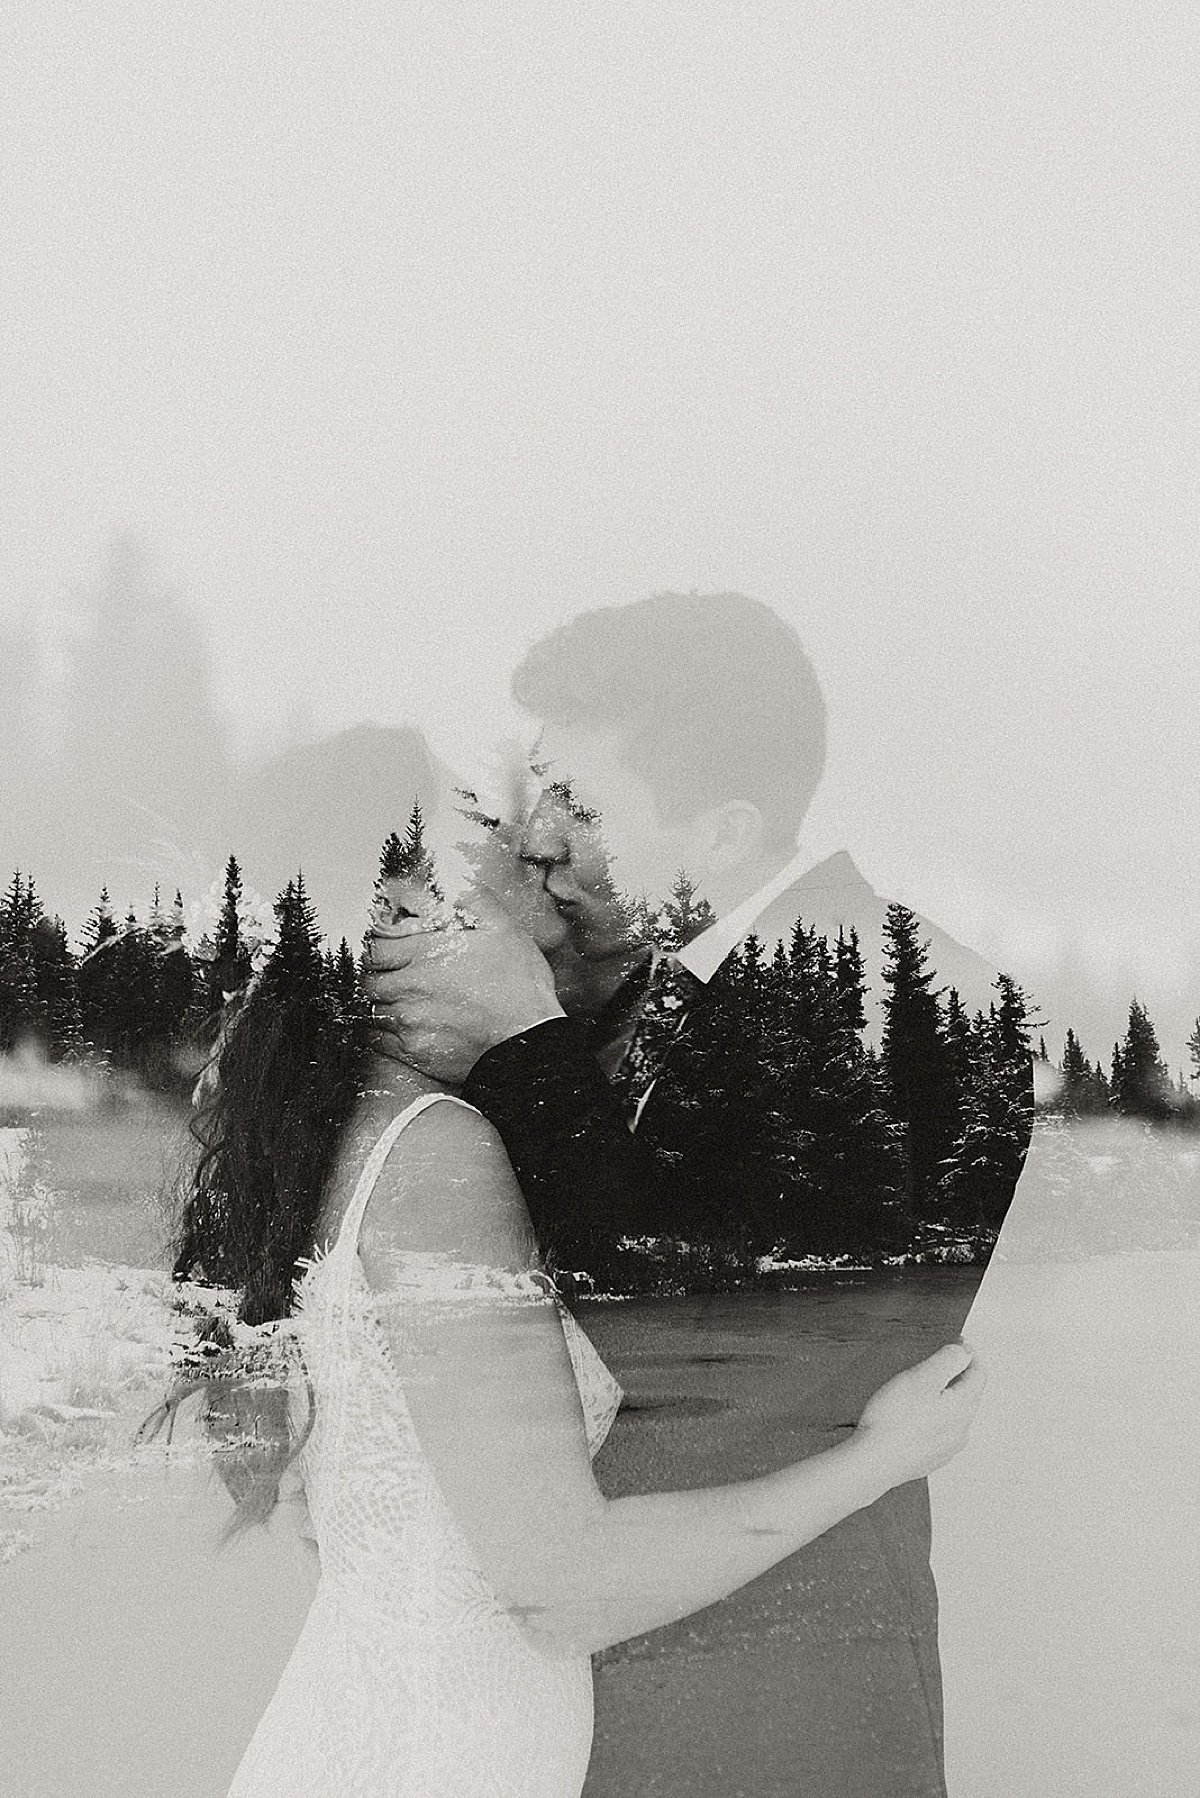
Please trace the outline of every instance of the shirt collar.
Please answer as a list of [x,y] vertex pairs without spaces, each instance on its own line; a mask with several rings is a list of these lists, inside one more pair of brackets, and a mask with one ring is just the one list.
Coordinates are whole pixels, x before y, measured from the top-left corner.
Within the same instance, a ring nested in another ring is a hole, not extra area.
[[675,955],[675,959],[692,975],[703,982],[709,981],[740,942],[750,933],[758,919],[778,897],[815,864],[807,849],[798,849],[791,859],[770,879],[752,895],[702,932]]

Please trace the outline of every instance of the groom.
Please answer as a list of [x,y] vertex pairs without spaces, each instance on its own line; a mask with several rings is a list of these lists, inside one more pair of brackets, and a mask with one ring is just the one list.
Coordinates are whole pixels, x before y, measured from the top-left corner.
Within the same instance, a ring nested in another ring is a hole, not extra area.
[[[481,928],[463,935],[373,939],[369,985],[398,1053],[461,1090],[500,1131],[544,1242],[549,1235],[561,1264],[597,1267],[615,1234],[646,1235],[668,1226],[656,1163],[644,1140],[654,1124],[656,1075],[723,960],[752,928],[768,945],[789,931],[800,907],[793,891],[809,864],[794,843],[824,763],[824,708],[813,670],[793,631],[768,609],[739,595],[666,596],[582,615],[534,646],[513,678],[513,694],[539,727],[531,761],[540,792],[520,835],[502,910],[484,905]],[[595,1741],[587,1791],[599,1798],[720,1790],[724,1798],[943,1798],[940,1675],[926,1484],[914,1481],[855,1515],[717,1607],[607,1653],[597,1671]],[[921,1327],[934,1347],[959,1329],[970,1299],[959,1290],[959,1312],[930,1300],[929,1317],[906,1317],[902,1340],[869,1324],[852,1343],[818,1343],[820,1375],[747,1440],[752,1386],[725,1452],[794,1458],[840,1440],[874,1387],[923,1353]],[[717,918],[666,965],[632,928],[625,894],[664,893],[680,868],[694,878]],[[696,1484],[684,1444],[667,1453],[661,1440],[651,1478]],[[611,1081],[626,1061],[637,1068],[635,1129]],[[642,1014],[666,996],[653,1032]]]

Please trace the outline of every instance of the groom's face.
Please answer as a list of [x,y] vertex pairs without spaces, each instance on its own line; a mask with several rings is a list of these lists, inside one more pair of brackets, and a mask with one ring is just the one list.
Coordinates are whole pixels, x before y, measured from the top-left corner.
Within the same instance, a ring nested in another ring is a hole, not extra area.
[[531,772],[538,795],[521,831],[520,858],[540,871],[546,893],[570,927],[574,949],[584,959],[601,960],[627,953],[636,936],[631,926],[631,903],[643,896],[656,903],[666,896],[677,869],[688,864],[690,833],[686,825],[664,826],[649,784],[626,764],[623,732],[547,722],[540,728],[530,755]]

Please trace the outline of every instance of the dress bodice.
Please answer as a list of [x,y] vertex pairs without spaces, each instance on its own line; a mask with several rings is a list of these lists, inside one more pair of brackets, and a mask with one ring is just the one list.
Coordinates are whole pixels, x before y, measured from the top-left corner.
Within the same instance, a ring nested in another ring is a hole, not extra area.
[[[587,1764],[592,1728],[591,1669],[587,1655],[553,1656],[539,1649],[494,1590],[456,1522],[416,1432],[390,1343],[403,1340],[405,1306],[447,1299],[460,1303],[554,1306],[561,1320],[592,1454],[607,1435],[622,1392],[545,1274],[460,1265],[426,1253],[402,1257],[399,1292],[379,1295],[369,1287],[356,1247],[362,1216],[387,1154],[403,1128],[441,1095],[429,1095],[393,1120],[370,1155],[333,1245],[308,1262],[297,1285],[293,1329],[315,1404],[312,1427],[298,1461],[322,1569],[317,1593],[293,1656],[240,1766],[228,1798],[335,1798],[577,1798]],[[385,1332],[380,1307],[395,1308]]]

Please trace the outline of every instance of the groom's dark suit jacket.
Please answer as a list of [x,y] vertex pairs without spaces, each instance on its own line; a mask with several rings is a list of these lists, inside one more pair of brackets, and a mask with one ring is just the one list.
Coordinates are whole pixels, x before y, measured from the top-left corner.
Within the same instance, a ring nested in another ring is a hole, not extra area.
[[[936,1594],[930,1564],[929,1494],[924,1480],[894,1489],[726,1600],[654,1634],[606,1651],[597,1668],[595,1739],[587,1798],[945,1798]],[[676,1350],[676,1377],[705,1385],[688,1340],[702,1329],[711,1394],[697,1390],[682,1404],[682,1415],[708,1414],[704,1428],[665,1429],[651,1408],[619,1417],[608,1491],[687,1488],[748,1476],[802,1457],[845,1439],[870,1394],[896,1372],[960,1333],[975,1283],[957,1270],[865,1290],[854,1330],[824,1328],[820,1292],[793,1358],[761,1353],[807,1305],[794,1294],[675,1301],[654,1345]],[[463,1091],[500,1131],[539,1232],[570,1216],[574,1266],[586,1264],[590,1218],[607,1233],[651,1234],[659,1219],[657,1166],[596,1061],[596,1035],[583,1021],[560,1019],[536,1027],[484,1055]],[[635,1405],[644,1370],[617,1368]]]

